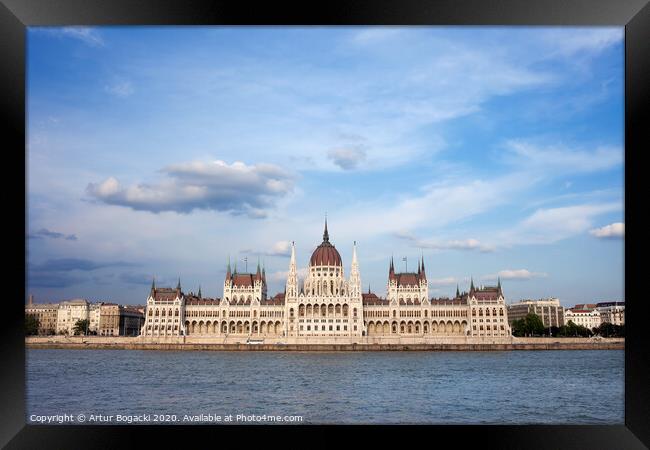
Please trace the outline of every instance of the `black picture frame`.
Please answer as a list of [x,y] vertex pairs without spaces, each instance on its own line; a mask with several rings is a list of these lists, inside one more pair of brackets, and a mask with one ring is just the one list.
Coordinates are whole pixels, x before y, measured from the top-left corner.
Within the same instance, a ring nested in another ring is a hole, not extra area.
[[[644,206],[642,164],[638,160],[644,151],[643,138],[648,135],[646,122],[650,92],[650,7],[647,0],[462,0],[424,1],[420,0],[328,1],[319,4],[235,1],[112,0],[0,0],[0,52],[4,66],[0,72],[0,101],[6,153],[12,160],[8,170],[3,171],[6,189],[12,192],[16,210],[5,208],[5,225],[17,239],[6,239],[13,246],[5,255],[5,314],[0,343],[3,349],[2,380],[2,408],[0,444],[9,448],[116,448],[149,446],[152,437],[168,446],[200,445],[198,441],[226,444],[226,434],[234,432],[248,441],[256,430],[265,442],[289,442],[290,447],[297,445],[293,438],[279,435],[298,431],[309,439],[307,444],[337,443],[331,427],[306,426],[294,427],[245,426],[232,428],[221,427],[99,426],[38,426],[25,424],[25,353],[23,327],[26,274],[26,247],[20,243],[26,229],[26,215],[14,213],[27,202],[26,190],[25,127],[26,26],[97,25],[533,25],[605,25],[625,26],[625,215],[626,229],[625,252],[626,331],[625,366],[625,425],[599,426],[438,426],[417,427],[434,443],[455,442],[454,446],[472,441],[482,448],[570,449],[632,449],[650,447],[650,347],[645,344],[644,321],[650,311],[644,292],[642,268],[643,255],[640,208],[635,209],[634,197]],[[344,427],[359,430],[366,441],[381,440],[392,435],[408,442],[403,428],[394,426],[368,427]]]

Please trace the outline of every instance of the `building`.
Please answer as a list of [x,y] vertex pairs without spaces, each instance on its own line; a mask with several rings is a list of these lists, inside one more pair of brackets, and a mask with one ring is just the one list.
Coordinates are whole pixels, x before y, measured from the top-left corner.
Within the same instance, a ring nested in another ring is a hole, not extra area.
[[100,305],[100,317],[98,335],[103,336],[116,336],[120,335],[120,306],[114,303],[104,303]]
[[619,302],[615,301],[613,302],[605,302],[597,303],[595,308],[600,314],[602,324],[603,323],[610,323],[614,325],[625,325],[625,302]]
[[57,315],[56,333],[74,335],[74,325],[80,320],[91,320],[91,323],[89,323],[88,332],[92,332],[96,331],[99,324],[99,313],[100,309],[97,305],[92,310],[92,315],[90,304],[86,299],[74,299],[72,300],[64,301],[59,304]]
[[230,336],[246,337],[250,339],[281,338],[287,342],[314,342],[334,339],[338,342],[356,342],[363,338],[476,336],[485,337],[507,337],[511,335],[506,305],[500,281],[497,286],[475,288],[472,280],[469,291],[461,294],[458,288],[454,298],[429,298],[424,259],[419,260],[417,272],[396,273],[392,257],[389,264],[386,299],[371,292],[363,293],[361,287],[361,275],[355,241],[353,248],[349,276],[346,275],[340,253],[330,241],[326,220],[322,242],[312,253],[304,280],[298,277],[295,249],[293,242],[284,292],[268,298],[265,270],[258,265],[255,273],[240,273],[228,263],[222,298],[203,298],[200,291],[196,294],[182,292],[180,281],[175,288],[157,288],[153,282],[146,304],[146,316],[141,335],[160,338],[185,335],[226,338]]
[[595,309],[579,309],[577,304],[576,307],[565,310],[565,324],[572,322],[577,325],[582,326],[590,330],[600,326],[601,322],[601,313]]
[[560,304],[559,299],[555,298],[550,298],[546,299],[532,300],[527,299],[508,305],[508,318],[510,325],[516,320],[524,319],[530,313],[536,314],[542,321],[545,327],[559,327],[563,326],[565,322],[564,315],[564,309]]
[[35,317],[39,321],[38,332],[39,335],[52,335],[56,333],[58,311],[59,305],[50,303],[44,304],[33,304],[33,296],[29,295],[29,303],[25,307],[25,314]]
[[138,336],[144,323],[144,306],[124,306],[106,302],[99,302],[91,303],[84,299],[77,299],[66,301],[60,303],[34,304],[31,297],[25,308],[25,314],[35,316],[39,321],[39,334],[74,334],[74,327],[79,320],[89,320],[88,333],[103,336]]
[[138,308],[126,306],[120,306],[119,309],[120,316],[119,317],[119,327],[118,334],[124,336],[138,336],[144,324],[144,313]]

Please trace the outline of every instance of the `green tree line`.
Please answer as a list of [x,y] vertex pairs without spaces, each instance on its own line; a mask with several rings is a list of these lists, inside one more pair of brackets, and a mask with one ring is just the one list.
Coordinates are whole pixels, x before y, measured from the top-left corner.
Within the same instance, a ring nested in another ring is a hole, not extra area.
[[567,324],[560,327],[553,326],[549,327],[545,327],[540,317],[534,313],[530,313],[524,318],[513,321],[511,327],[513,336],[519,337],[532,336],[576,337],[589,337],[593,336],[610,337],[625,337],[625,325],[616,325],[606,322],[597,327],[590,329],[570,321]]

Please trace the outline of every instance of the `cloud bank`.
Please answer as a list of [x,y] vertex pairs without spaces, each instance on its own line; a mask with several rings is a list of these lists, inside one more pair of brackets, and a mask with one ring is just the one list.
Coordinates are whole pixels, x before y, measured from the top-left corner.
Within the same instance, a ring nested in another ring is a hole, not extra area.
[[137,210],[157,213],[165,211],[188,213],[196,209],[222,211],[237,215],[246,215],[252,218],[266,218],[268,208],[273,207],[275,200],[292,192],[294,184],[292,175],[277,166],[263,163],[252,165],[247,165],[241,162],[230,164],[218,160],[209,162],[194,162],[171,165],[161,170],[166,177],[157,184],[140,184],[126,187],[121,185],[116,178],[111,177],[100,183],[90,183],[86,189],[87,194],[104,203],[127,207]]
[[519,269],[515,270],[507,269],[506,270],[502,270],[495,274],[486,275],[481,278],[484,280],[497,280],[497,278],[504,280],[528,280],[534,278],[542,278],[547,277],[547,273],[537,272],[532,272],[526,269]]
[[592,236],[603,239],[615,239],[624,238],[624,223],[618,222],[603,227],[590,230],[589,232]]
[[61,239],[75,241],[77,240],[77,236],[73,234],[66,235],[62,233],[51,231],[45,228],[39,230],[28,235],[28,238],[35,239],[47,238],[56,239]]

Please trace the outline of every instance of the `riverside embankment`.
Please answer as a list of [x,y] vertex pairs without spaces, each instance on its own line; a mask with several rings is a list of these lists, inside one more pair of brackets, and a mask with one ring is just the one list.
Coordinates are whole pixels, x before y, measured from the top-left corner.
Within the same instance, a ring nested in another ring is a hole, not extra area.
[[136,350],[173,350],[252,351],[435,351],[498,351],[521,350],[613,350],[624,349],[624,338],[504,338],[484,339],[467,337],[453,338],[368,338],[352,343],[337,339],[324,339],[314,342],[276,338],[248,341],[244,338],[177,337],[158,340],[146,339],[142,337],[60,336],[51,336],[25,338],[26,348],[39,349],[113,349]]

